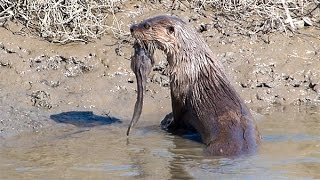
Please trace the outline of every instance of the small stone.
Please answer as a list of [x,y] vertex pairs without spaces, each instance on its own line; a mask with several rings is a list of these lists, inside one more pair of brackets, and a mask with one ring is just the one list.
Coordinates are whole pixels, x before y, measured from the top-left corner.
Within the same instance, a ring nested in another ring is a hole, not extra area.
[[49,101],[50,97],[50,94],[44,91],[41,91],[40,90],[33,92],[31,95],[31,101],[33,104],[33,106],[40,107],[46,109],[51,109],[52,107],[52,106]]
[[203,33],[202,32],[208,31],[208,25],[206,24],[201,24],[199,30],[199,32]]
[[226,52],[224,55],[224,57],[233,57],[234,55],[234,53],[232,52]]
[[310,26],[312,26],[313,25],[311,19],[308,17],[304,17],[302,18],[305,24],[305,25]]
[[298,29],[300,29],[304,28],[304,24],[306,23],[302,20],[298,20],[300,21],[295,21],[293,22],[294,26]]
[[128,79],[128,83],[134,83],[134,80],[130,79]]
[[320,85],[318,84],[314,86],[313,89],[316,93],[320,95]]

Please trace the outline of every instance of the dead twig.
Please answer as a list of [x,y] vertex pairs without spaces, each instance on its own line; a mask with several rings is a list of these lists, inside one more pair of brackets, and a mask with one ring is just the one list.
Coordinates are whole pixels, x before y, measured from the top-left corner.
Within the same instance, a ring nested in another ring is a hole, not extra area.
[[[0,0],[0,19],[12,17],[24,24],[28,30],[38,33],[38,35],[52,42],[61,43],[65,43],[77,41],[87,42],[91,39],[96,39],[101,37],[105,32],[109,30],[114,33],[114,35],[118,37],[125,34],[122,29],[122,23],[115,18],[114,13],[114,4],[120,0],[57,0],[35,1],[24,1],[18,0],[16,1]],[[114,18],[113,23],[108,25],[107,18]]]

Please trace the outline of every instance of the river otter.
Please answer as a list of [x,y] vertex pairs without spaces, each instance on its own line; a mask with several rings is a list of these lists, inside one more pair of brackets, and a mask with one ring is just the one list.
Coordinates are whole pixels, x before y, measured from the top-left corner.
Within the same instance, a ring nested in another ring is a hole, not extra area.
[[146,89],[147,75],[149,75],[151,71],[153,64],[154,66],[153,54],[147,53],[145,50],[139,43],[135,42],[134,45],[134,54],[131,58],[131,68],[132,70],[135,74],[137,82],[137,99],[135,105],[133,116],[129,126],[127,130],[127,136],[129,135],[131,127],[132,127],[136,124],[140,117],[142,111],[143,101],[143,95]]
[[164,15],[144,20],[140,23],[132,25],[130,29],[132,36],[151,54],[153,54],[155,47],[165,52],[169,66],[170,84],[173,116],[173,120],[167,128],[171,133],[180,132],[179,129],[185,129],[194,128],[200,135],[203,143],[207,146],[207,150],[211,155],[224,156],[231,156],[252,153],[257,150],[260,138],[255,122],[248,108],[230,83],[225,73],[222,65],[217,59],[204,40],[191,26],[177,17]]

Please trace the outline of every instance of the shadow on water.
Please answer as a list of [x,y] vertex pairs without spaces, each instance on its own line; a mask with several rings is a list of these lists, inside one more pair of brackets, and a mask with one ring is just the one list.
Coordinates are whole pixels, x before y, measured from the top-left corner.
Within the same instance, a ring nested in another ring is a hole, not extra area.
[[71,111],[67,112],[63,112],[58,114],[51,115],[50,118],[56,122],[59,123],[63,123],[70,124],[74,125],[78,127],[90,127],[106,125],[110,125],[116,123],[121,123],[123,122],[119,119],[114,117],[106,116],[95,115],[92,111]]

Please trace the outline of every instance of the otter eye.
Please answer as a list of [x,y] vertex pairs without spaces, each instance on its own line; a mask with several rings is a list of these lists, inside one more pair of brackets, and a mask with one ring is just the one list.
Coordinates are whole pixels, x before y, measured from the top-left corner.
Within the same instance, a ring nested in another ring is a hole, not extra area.
[[151,27],[149,23],[145,23],[143,26],[144,26],[144,28],[148,30],[149,28],[150,30],[150,26]]
[[174,33],[174,27],[172,26],[168,26],[167,29],[170,34]]

